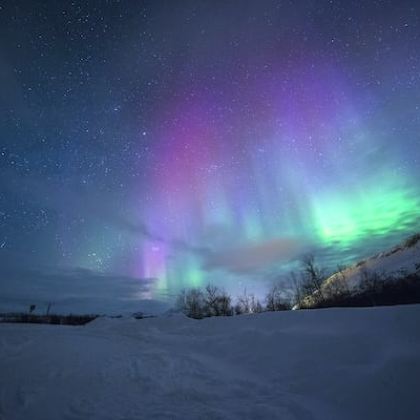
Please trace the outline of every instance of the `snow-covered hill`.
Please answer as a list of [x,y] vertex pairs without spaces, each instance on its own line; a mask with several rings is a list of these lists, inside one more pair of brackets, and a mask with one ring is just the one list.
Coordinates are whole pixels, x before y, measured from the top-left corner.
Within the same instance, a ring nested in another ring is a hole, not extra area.
[[420,271],[420,234],[411,237],[401,244],[391,249],[368,258],[338,273],[336,273],[326,280],[324,285],[324,289],[329,287],[335,282],[345,281],[346,285],[350,290],[357,289],[365,276],[375,273],[384,279],[395,279],[409,275]]
[[393,307],[282,312],[224,318],[210,318],[199,321],[177,316],[137,320],[130,318],[115,319],[101,318],[83,327],[11,324],[0,324],[0,420],[15,420],[98,419],[102,420],[167,419],[315,419],[326,420],[401,419],[408,420],[420,418],[420,400],[417,393],[420,388],[420,304]]

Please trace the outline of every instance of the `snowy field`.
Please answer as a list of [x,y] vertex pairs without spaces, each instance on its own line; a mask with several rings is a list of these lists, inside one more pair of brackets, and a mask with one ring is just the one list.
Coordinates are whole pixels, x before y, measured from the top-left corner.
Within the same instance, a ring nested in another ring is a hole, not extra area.
[[298,311],[226,318],[212,318],[199,321],[177,316],[142,320],[126,319],[99,319],[84,327],[8,324],[0,324],[0,420],[119,419],[335,419],[420,419],[420,304],[402,307]]

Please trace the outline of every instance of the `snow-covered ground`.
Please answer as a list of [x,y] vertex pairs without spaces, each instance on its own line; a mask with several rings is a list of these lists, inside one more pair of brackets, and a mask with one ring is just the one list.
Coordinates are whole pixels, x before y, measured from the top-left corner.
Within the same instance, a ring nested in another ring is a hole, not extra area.
[[397,307],[334,309],[272,313],[224,318],[212,318],[199,321],[177,316],[141,320],[101,318],[83,327],[11,324],[0,324],[0,418],[5,420],[110,419],[321,419],[405,419],[420,419],[420,304]]

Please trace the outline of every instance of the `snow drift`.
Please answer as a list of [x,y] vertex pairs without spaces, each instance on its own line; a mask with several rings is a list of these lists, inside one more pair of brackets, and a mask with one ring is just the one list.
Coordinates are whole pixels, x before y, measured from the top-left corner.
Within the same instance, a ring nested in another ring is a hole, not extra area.
[[83,327],[10,324],[0,324],[0,418],[5,420],[108,419],[317,419],[418,419],[420,414],[420,400],[417,393],[420,388],[420,305],[393,307],[282,312],[224,318],[210,318],[199,321],[177,316],[141,320],[100,318]]

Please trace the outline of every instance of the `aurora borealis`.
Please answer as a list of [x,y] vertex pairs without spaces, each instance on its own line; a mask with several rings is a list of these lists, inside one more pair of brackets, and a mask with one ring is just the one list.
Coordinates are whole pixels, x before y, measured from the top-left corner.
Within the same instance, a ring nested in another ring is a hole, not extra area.
[[313,252],[328,269],[350,263],[394,244],[420,228],[420,6],[414,1],[190,1],[130,1],[40,2],[17,1],[0,9],[3,20],[0,43],[2,98],[0,228],[0,258],[8,265],[39,272],[82,269],[105,276],[132,278],[144,285],[138,295],[142,299],[165,300],[184,288],[213,282],[236,294],[245,288],[262,294],[269,283],[283,277],[304,252]]

